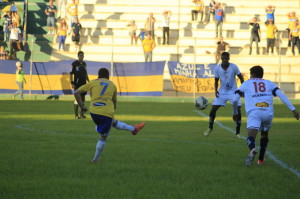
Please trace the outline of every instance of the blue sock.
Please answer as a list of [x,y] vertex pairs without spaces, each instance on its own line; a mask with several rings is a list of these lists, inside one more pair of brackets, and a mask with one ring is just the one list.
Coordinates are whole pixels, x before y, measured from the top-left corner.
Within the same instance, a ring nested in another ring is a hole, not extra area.
[[252,136],[251,136],[247,138],[247,144],[250,150],[253,150],[251,149],[255,148],[255,138]]
[[95,156],[94,156],[93,160],[98,161],[105,146],[106,142],[105,140],[99,139],[96,146]]

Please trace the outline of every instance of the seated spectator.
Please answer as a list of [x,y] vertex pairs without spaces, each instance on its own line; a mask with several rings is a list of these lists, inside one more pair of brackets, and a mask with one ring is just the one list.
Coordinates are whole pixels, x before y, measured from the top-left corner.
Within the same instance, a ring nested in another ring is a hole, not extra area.
[[273,21],[273,19],[269,19],[265,24],[267,28],[267,49],[266,53],[268,56],[269,52],[269,48],[271,48],[271,54],[274,55],[275,38],[275,34],[278,30],[276,26]]
[[4,46],[0,46],[0,60],[7,60],[9,58],[8,53],[9,52],[5,51],[5,47]]
[[[290,30],[292,26],[293,28],[294,23],[298,21],[298,17],[296,17],[296,12],[290,12],[286,15],[288,16],[288,21],[289,19],[288,24],[288,28],[285,30],[288,30],[288,35],[290,35]],[[292,46],[291,45],[291,41],[289,38],[288,43],[288,47]]]
[[82,33],[82,27],[80,23],[78,18],[74,18],[74,23],[72,25],[72,40],[75,44],[76,50],[77,53],[79,49],[80,40],[80,37]]
[[216,64],[218,64],[221,58],[221,54],[224,52],[228,52],[228,51],[230,47],[230,45],[226,42],[223,41],[223,37],[221,36],[220,36],[216,44],[217,44],[217,47],[215,56]]
[[275,23],[275,18],[274,14],[275,12],[275,6],[269,5],[265,7],[266,11],[266,22],[268,22],[270,18],[271,20],[272,18],[274,25]]
[[67,34],[68,26],[65,19],[63,17],[60,21],[60,24],[58,26],[58,42],[59,44],[58,49],[60,50],[62,47],[62,50],[65,50],[65,42]]
[[204,4],[203,0],[193,0],[192,2],[194,3],[194,7],[192,11],[191,12],[192,17],[192,21],[197,21],[198,15],[198,13],[201,13],[201,18],[200,22],[204,21],[203,20]]
[[137,26],[135,22],[135,20],[131,20],[129,24],[126,26],[129,27],[129,35],[131,39],[131,45],[133,45],[133,41],[134,41],[136,46],[137,42],[137,38],[136,34]]

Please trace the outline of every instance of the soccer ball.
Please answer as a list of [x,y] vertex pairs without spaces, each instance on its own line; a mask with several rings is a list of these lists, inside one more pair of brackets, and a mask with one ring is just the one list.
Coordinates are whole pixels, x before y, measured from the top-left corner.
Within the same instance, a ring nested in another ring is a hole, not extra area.
[[195,107],[198,109],[203,110],[208,106],[208,102],[207,98],[206,98],[202,96],[201,96],[197,98],[196,97],[195,103]]

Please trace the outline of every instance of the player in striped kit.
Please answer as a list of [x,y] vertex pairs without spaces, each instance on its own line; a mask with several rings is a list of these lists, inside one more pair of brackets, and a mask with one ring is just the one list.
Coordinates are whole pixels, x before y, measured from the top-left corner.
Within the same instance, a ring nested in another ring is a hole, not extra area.
[[256,136],[259,130],[260,132],[261,130],[260,148],[259,158],[257,164],[263,164],[265,152],[269,141],[268,136],[268,132],[272,125],[272,121],[274,114],[273,101],[273,97],[278,96],[283,103],[292,111],[294,117],[299,121],[299,114],[295,108],[290,101],[276,85],[271,81],[262,79],[264,72],[263,68],[260,66],[253,66],[250,70],[250,74],[251,78],[243,83],[237,91],[233,99],[234,114],[233,119],[237,121],[238,115],[238,102],[241,96],[244,96],[245,100],[245,106],[247,117],[247,131],[248,133],[247,144],[250,150],[250,152],[246,160],[246,166],[251,166],[253,162],[254,158],[256,154],[255,143]]

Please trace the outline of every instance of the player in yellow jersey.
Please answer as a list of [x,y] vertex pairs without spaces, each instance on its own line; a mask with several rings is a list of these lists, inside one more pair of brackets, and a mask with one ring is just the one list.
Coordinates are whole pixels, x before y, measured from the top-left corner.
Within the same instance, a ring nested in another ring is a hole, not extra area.
[[82,112],[86,112],[87,110],[82,101],[81,96],[82,93],[89,92],[91,98],[90,107],[90,113],[93,120],[96,125],[96,130],[99,134],[99,139],[96,146],[96,150],[95,155],[92,162],[98,162],[106,143],[106,139],[109,134],[111,127],[112,126],[120,130],[126,130],[131,131],[134,136],[144,127],[145,123],[143,122],[139,124],[132,126],[124,123],[120,121],[114,120],[114,112],[116,108],[117,96],[117,89],[114,83],[109,80],[109,71],[105,68],[101,68],[98,72],[98,79],[92,81],[78,88],[74,94],[80,108],[81,108]]

